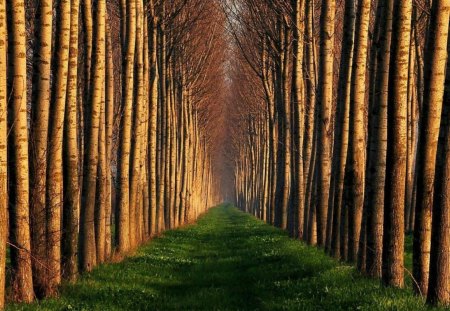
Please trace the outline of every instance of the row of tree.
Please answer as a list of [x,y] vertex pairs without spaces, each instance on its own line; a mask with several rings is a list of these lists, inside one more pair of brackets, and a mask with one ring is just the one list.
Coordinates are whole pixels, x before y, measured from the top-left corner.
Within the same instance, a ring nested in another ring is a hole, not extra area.
[[[80,272],[92,270],[98,264],[128,253],[154,235],[194,220],[217,200],[213,175],[211,142],[214,138],[215,91],[214,86],[223,68],[211,65],[223,57],[219,39],[220,19],[214,19],[219,9],[206,0],[124,0],[119,2],[100,0],[74,0],[8,1],[0,0],[0,309],[4,306],[5,288],[11,300],[27,302],[55,294],[62,279],[73,281]],[[6,266],[8,255],[11,263]]]
[[413,231],[413,283],[416,292],[427,297],[429,304],[450,304],[450,73],[447,62],[450,1],[446,0],[345,0],[340,7],[335,0],[234,0],[225,5],[230,33],[235,40],[235,68],[232,79],[233,100],[241,106],[233,116],[232,140],[229,155],[234,172],[235,201],[240,208],[290,232],[292,236],[322,248],[333,257],[355,263],[361,272],[382,280],[385,285],[404,287],[404,235]]

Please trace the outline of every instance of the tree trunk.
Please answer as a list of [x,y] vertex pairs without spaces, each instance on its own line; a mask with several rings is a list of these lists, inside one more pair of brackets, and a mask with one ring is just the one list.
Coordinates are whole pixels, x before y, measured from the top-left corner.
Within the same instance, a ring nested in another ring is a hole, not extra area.
[[92,79],[92,89],[90,101],[90,119],[88,121],[85,161],[83,179],[80,231],[80,243],[81,247],[80,252],[80,266],[83,271],[90,271],[95,267],[97,263],[95,239],[95,211],[98,159],[98,151],[101,108],[104,99],[103,95],[105,76],[105,20],[106,4],[104,0],[99,0],[96,9],[95,46],[95,50]]
[[365,120],[366,103],[365,99],[366,89],[366,81],[368,36],[371,0],[361,0],[359,2],[356,23],[355,41],[352,76],[352,86],[350,104],[349,137],[348,155],[346,169],[347,177],[349,182],[348,186],[350,199],[347,203],[349,207],[349,228],[348,261],[356,261],[358,252],[364,199],[365,154]]
[[11,287],[15,289],[14,296],[15,300],[23,302],[31,302],[34,297],[30,251],[31,249],[29,218],[29,159],[27,117],[27,103],[26,84],[27,78],[26,49],[25,4],[23,0],[11,0],[8,15],[10,16],[8,34],[10,53],[9,59],[11,66],[11,90],[11,111],[9,119],[11,128],[10,169],[10,190],[9,195],[11,200],[10,217],[10,239],[13,246],[11,250],[11,258],[14,274]]
[[445,73],[447,57],[447,48],[450,2],[446,0],[435,0],[433,4],[429,28],[427,48],[425,56],[424,83],[424,93],[422,111],[420,118],[420,131],[417,158],[417,195],[415,217],[413,252],[413,275],[417,283],[416,292],[423,295],[427,295],[429,264],[430,266],[431,224],[433,200],[433,192],[436,163],[436,156],[438,141],[444,90]]
[[383,214],[386,166],[387,130],[388,80],[389,82],[389,68],[392,25],[392,18],[393,0],[384,0],[377,10],[381,10],[380,33],[377,43],[376,41],[377,54],[374,92],[373,97],[369,100],[373,100],[369,118],[373,128],[370,128],[369,143],[369,151],[367,169],[366,199],[367,217],[367,241],[366,270],[367,274],[373,277],[381,277],[382,264],[383,232]]
[[450,106],[449,102],[450,98],[449,90],[450,84],[450,73],[448,70],[449,66],[447,62],[447,73],[443,112],[441,122],[441,136],[439,142],[436,172],[432,227],[429,283],[427,301],[434,305],[441,304],[445,306],[450,305],[450,196],[444,194],[450,187]]
[[118,178],[119,184],[117,206],[116,237],[117,235],[117,248],[119,252],[127,252],[130,247],[130,236],[129,224],[130,220],[129,216],[130,208],[130,178],[129,174],[130,166],[131,137],[132,119],[134,80],[134,62],[136,35],[136,5],[135,0],[127,0],[127,10],[126,14],[127,20],[127,25],[126,48],[123,52],[124,56],[123,77],[123,86],[122,101],[123,113],[121,121],[121,128],[119,142],[118,167]]
[[[293,0],[292,6],[294,9],[293,16],[295,23],[293,33],[294,40],[293,45],[294,52],[293,67],[293,95],[294,117],[293,145],[294,155],[294,166],[295,168],[293,180],[294,184],[293,189],[293,211],[294,223],[292,235],[303,240],[304,201],[304,172],[303,153],[304,111],[304,98],[303,71],[303,40],[301,36],[304,32],[304,7],[305,1],[299,0]],[[260,144],[264,143],[261,140]]]
[[69,58],[70,35],[71,21],[71,4],[70,0],[65,0],[60,2],[60,20],[57,43],[58,49],[57,68],[53,102],[51,109],[50,136],[49,140],[48,169],[47,175],[48,181],[47,185],[48,197],[47,220],[48,282],[45,292],[46,296],[54,295],[57,287],[61,281],[61,214],[63,203],[63,145],[64,121],[66,102]]
[[344,177],[348,147],[350,94],[353,58],[353,52],[355,25],[355,0],[347,0],[345,3],[343,38],[339,78],[338,95],[338,99],[334,132],[335,136],[333,152],[333,173],[331,177],[331,184],[330,203],[333,207],[333,218],[331,244],[330,254],[336,258],[340,258],[340,240],[341,214],[343,201]]
[[63,239],[62,248],[63,256],[62,261],[65,277],[70,281],[75,281],[78,273],[78,240],[79,222],[80,200],[79,173],[79,160],[78,137],[77,126],[78,128],[78,98],[77,94],[78,86],[78,41],[79,0],[71,0],[71,24],[70,37],[69,60],[69,66],[67,92],[67,98],[65,114],[64,131],[64,143],[63,147],[64,151],[63,161],[64,171],[64,196],[63,219]]
[[7,168],[7,31],[6,27],[7,23],[6,12],[6,4],[4,0],[0,0],[0,39],[0,53],[0,309],[3,309],[5,296],[5,281],[6,273],[5,269],[6,259],[7,231],[8,222],[7,221],[8,201]]
[[106,38],[106,79],[105,83],[106,91],[105,109],[106,135],[106,188],[107,186],[106,194],[105,219],[106,217],[105,230],[105,259],[110,259],[112,252],[112,234],[111,230],[112,214],[112,163],[113,159],[112,155],[113,147],[114,117],[115,98],[114,97],[114,69],[111,36],[110,18],[107,18],[106,23],[106,31],[107,29]]
[[386,171],[390,173],[386,175],[385,192],[383,250],[382,280],[384,284],[403,288],[404,282],[404,213],[405,195],[407,143],[406,139],[407,127],[407,92],[408,70],[411,18],[411,9],[412,5],[409,0],[399,0],[394,3],[393,12],[393,25],[389,80],[388,119],[387,139],[390,143],[387,149],[387,164]]
[[335,12],[335,0],[323,0],[320,21],[320,52],[319,75],[319,119],[317,153],[318,168],[317,207],[317,244],[324,247],[325,241],[326,227],[328,207],[331,172],[331,137],[332,139],[331,120],[333,93],[334,33]]
[[38,38],[38,43],[37,50],[34,55],[36,68],[32,86],[33,90],[33,97],[35,105],[32,115],[32,129],[31,133],[32,137],[30,169],[31,184],[30,205],[31,234],[32,242],[32,256],[36,259],[32,263],[34,288],[37,296],[42,298],[45,294],[49,276],[44,263],[47,261],[47,222],[46,211],[47,153],[47,149],[51,95],[50,84],[51,79],[52,37],[52,14],[53,4],[51,0],[49,1],[41,1],[39,5]]

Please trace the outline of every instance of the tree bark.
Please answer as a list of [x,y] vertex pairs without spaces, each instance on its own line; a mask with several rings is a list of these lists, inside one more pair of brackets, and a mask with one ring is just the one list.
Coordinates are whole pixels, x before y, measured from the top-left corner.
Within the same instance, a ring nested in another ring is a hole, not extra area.
[[32,255],[36,260],[32,260],[33,278],[35,292],[38,297],[44,297],[48,284],[48,273],[44,262],[47,261],[47,230],[46,203],[47,162],[49,119],[51,97],[50,80],[51,82],[52,34],[52,28],[53,18],[52,13],[53,5],[52,1],[41,1],[39,5],[38,38],[37,50],[34,57],[34,62],[36,67],[33,84],[33,97],[35,105],[32,115],[32,136],[30,170],[31,183],[30,204],[31,235],[32,241]]
[[412,5],[409,0],[401,0],[394,3],[393,12],[393,24],[389,79],[388,120],[387,138],[389,142],[387,150],[387,164],[386,171],[391,173],[386,175],[385,191],[383,249],[382,279],[384,284],[403,288],[404,282],[404,210],[405,198],[406,164],[407,100],[408,67],[411,21],[411,9]]
[[3,309],[5,296],[5,282],[6,272],[5,266],[6,262],[7,228],[8,224],[7,219],[8,204],[7,165],[7,31],[6,4],[4,0],[0,0],[0,309]]
[[25,4],[23,0],[12,0],[9,4],[9,16],[8,35],[10,54],[9,58],[11,66],[11,110],[9,119],[11,128],[10,167],[10,197],[11,201],[10,216],[10,239],[12,244],[11,251],[12,266],[14,273],[12,283],[12,287],[15,291],[13,295],[16,301],[31,302],[34,297],[30,251],[31,247],[29,217],[29,152],[28,143],[26,82],[27,78],[26,49]]
[[48,274],[48,283],[44,294],[48,296],[56,294],[56,288],[61,281],[61,214],[63,203],[63,136],[67,89],[71,19],[71,4],[70,0],[64,0],[60,2],[60,12],[61,12],[57,43],[58,49],[57,68],[53,102],[51,109],[50,136],[49,140],[48,169],[47,175],[48,181],[47,185],[48,197],[47,220],[47,230]]
[[386,169],[387,126],[388,89],[392,24],[392,18],[393,0],[383,0],[378,9],[381,10],[380,35],[376,44],[377,54],[375,79],[374,94],[370,100],[373,100],[369,118],[372,125],[370,129],[369,142],[369,151],[367,169],[367,181],[366,188],[367,198],[366,202],[367,216],[367,241],[366,270],[367,274],[373,277],[381,277],[382,264],[383,232],[383,212]]
[[317,207],[317,244],[324,247],[326,239],[326,227],[328,207],[331,172],[331,140],[332,136],[331,123],[331,119],[333,95],[333,80],[334,46],[335,0],[324,0],[322,4],[320,23],[320,52],[319,75],[319,119],[317,153],[318,168]]
[[356,17],[356,24],[355,41],[352,76],[352,88],[350,98],[349,140],[346,170],[348,183],[348,187],[350,199],[347,203],[349,207],[349,228],[348,261],[356,261],[358,252],[364,200],[364,182],[366,157],[365,152],[366,145],[365,138],[365,119],[366,103],[365,99],[366,89],[366,76],[368,37],[371,0],[359,0],[358,11]]
[[118,193],[116,230],[117,248],[119,252],[127,252],[130,247],[130,230],[129,225],[130,217],[130,177],[129,175],[130,165],[131,138],[134,80],[134,62],[136,35],[136,5],[135,0],[127,0],[127,25],[126,48],[124,51],[123,85],[122,102],[123,115],[121,121],[121,129],[119,141],[118,168],[118,176],[119,186]]
[[95,210],[98,161],[99,135],[101,108],[104,97],[103,98],[105,75],[105,20],[106,4],[104,0],[99,0],[96,7],[95,44],[95,50],[92,75],[92,89],[90,101],[91,106],[88,123],[85,160],[83,180],[80,232],[80,266],[83,271],[91,271],[97,264],[95,237]]
[[64,131],[64,142],[63,146],[64,152],[63,160],[64,172],[64,195],[63,218],[63,238],[62,249],[63,255],[62,260],[63,270],[67,279],[72,282],[76,280],[78,272],[78,240],[79,222],[80,200],[79,167],[78,129],[78,98],[77,94],[78,88],[78,33],[79,27],[78,23],[79,17],[79,0],[71,0],[71,24],[70,37],[69,60],[69,66],[67,92],[67,98],[65,114]]
[[424,93],[422,111],[420,118],[420,130],[417,158],[417,198],[416,202],[413,251],[413,275],[417,283],[416,292],[423,295],[427,294],[430,259],[431,235],[431,224],[436,158],[444,90],[445,73],[447,57],[447,48],[450,2],[446,0],[437,0],[433,2],[429,27],[427,48],[425,56],[424,83]]

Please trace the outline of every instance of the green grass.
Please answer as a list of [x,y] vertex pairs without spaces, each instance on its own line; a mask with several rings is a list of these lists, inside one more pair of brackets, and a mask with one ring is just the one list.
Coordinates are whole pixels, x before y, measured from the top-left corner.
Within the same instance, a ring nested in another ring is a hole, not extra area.
[[222,206],[212,210],[198,220],[198,224],[166,233],[140,249],[136,255],[120,263],[103,265],[73,285],[63,285],[60,298],[47,300],[31,305],[10,305],[8,310],[216,310],[425,310],[423,302],[415,297],[411,290],[385,288],[377,281],[360,276],[354,268],[340,263],[328,257],[320,250],[288,238],[287,234],[229,206]]

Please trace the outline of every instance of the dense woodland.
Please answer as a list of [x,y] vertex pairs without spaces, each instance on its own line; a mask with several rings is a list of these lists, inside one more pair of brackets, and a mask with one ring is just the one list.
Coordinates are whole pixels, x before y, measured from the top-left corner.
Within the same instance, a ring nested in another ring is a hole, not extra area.
[[223,57],[219,33],[221,19],[213,19],[221,12],[209,1],[169,1],[41,0],[0,0],[0,275],[0,309],[4,304],[5,295],[9,300],[24,302],[55,295],[62,280],[74,281],[81,272],[89,271],[104,261],[118,260],[151,237],[193,221],[218,200],[214,188],[212,161],[214,144],[209,143],[216,135],[214,120],[216,97],[216,85],[220,85],[222,66],[212,66]]
[[[405,275],[412,277],[414,290],[431,304],[450,304],[450,71],[446,72],[447,66],[450,0],[229,0],[226,10],[235,43],[235,67],[231,88],[234,103],[230,117],[231,141],[228,154],[234,171],[234,200],[240,208],[274,225],[288,230],[291,236],[322,248],[331,256],[355,264],[361,273],[380,280],[387,286],[403,287]],[[413,234],[413,271],[406,271],[404,265],[404,238],[409,233]]]
[[[0,0],[0,310],[7,301],[27,302],[57,295],[62,282],[75,282],[79,275],[102,263],[121,260],[151,238],[194,221],[210,207],[224,200],[234,201],[239,208],[289,232],[290,236],[321,248],[332,257],[355,264],[361,273],[380,280],[387,286],[404,287],[404,277],[413,277],[413,290],[433,305],[450,305],[450,77],[447,66],[450,0],[39,0]],[[404,235],[414,234],[413,272],[404,268]]]

